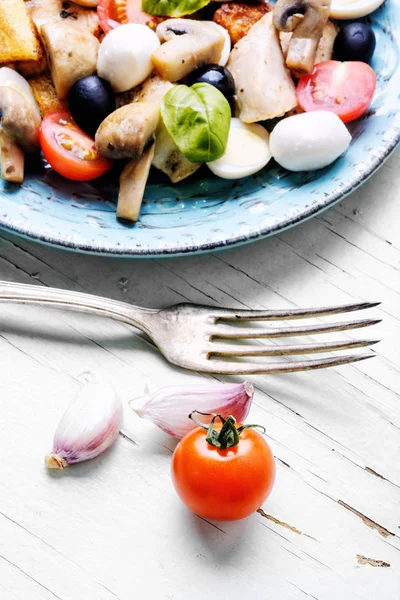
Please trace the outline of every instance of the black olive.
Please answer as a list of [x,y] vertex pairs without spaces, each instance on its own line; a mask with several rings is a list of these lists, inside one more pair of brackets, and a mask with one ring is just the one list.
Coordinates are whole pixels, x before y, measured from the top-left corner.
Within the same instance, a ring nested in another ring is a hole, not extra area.
[[116,102],[115,95],[108,81],[94,75],[81,78],[73,85],[69,93],[68,99],[69,109],[73,118],[79,127],[93,138],[99,126],[106,117],[116,109]]
[[207,83],[217,88],[226,98],[228,102],[232,103],[235,90],[235,85],[233,77],[229,70],[225,67],[213,64],[209,64],[198,68],[190,74],[187,80],[188,85],[190,86],[197,83]]
[[375,34],[368,24],[359,22],[346,25],[341,29],[336,38],[334,44],[334,59],[341,61],[361,61],[369,64],[375,50],[376,42]]

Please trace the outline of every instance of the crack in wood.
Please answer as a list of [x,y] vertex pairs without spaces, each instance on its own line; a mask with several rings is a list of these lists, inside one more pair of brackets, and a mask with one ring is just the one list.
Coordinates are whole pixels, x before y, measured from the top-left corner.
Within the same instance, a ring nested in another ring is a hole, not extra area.
[[119,434],[122,438],[127,440],[137,446],[138,446],[138,444],[134,439],[130,437],[126,434],[121,431],[119,431]]
[[325,568],[331,571],[335,571],[331,567],[326,564],[318,559],[314,556],[308,553],[303,549],[302,552],[307,556]]
[[[314,425],[308,422],[305,423],[311,428],[319,433],[338,446],[343,448],[347,450],[353,454],[355,454],[355,452],[350,448],[344,444],[340,442],[331,436]],[[330,449],[335,452],[336,450],[333,448]]]
[[[304,420],[304,417],[298,412],[292,408],[286,405],[286,404],[279,400],[274,396],[271,393],[265,394],[265,392],[262,392],[266,395],[271,399],[278,404],[282,406],[288,410],[292,413]],[[255,389],[260,389],[255,386],[254,385]]]
[[[221,262],[249,279],[263,288],[271,291],[279,297],[290,303],[291,307],[298,307],[298,305],[288,298],[280,293],[275,289],[271,287],[264,282],[255,278],[250,275],[245,271],[223,259],[215,254],[212,254],[213,258]],[[263,308],[267,308],[263,304]]]
[[328,274],[322,268],[315,263],[308,259],[303,255],[297,252],[296,251],[294,246],[285,240],[284,240],[279,236],[278,236],[281,242],[287,245],[292,249],[293,253],[294,254],[302,260],[304,260],[306,263],[320,271],[325,275]]
[[[40,258],[33,252],[34,248],[27,250],[15,242],[8,239],[2,237],[1,242],[5,241],[18,250],[25,254],[30,258],[32,258],[59,274],[64,278],[76,285],[82,290],[89,291],[83,284],[74,279],[70,277],[64,272],[59,269],[55,266],[48,263],[41,258]],[[35,274],[33,272],[30,276],[41,283],[45,286],[49,286],[48,285],[33,275]]]
[[43,367],[49,368],[55,372],[58,373],[59,371],[47,363],[43,363],[17,345],[10,341],[10,339],[1,333],[0,334],[0,338],[2,339],[12,347],[35,362],[36,363]]
[[298,559],[304,562],[304,558],[303,560],[299,555],[287,548],[284,548],[286,552],[290,553],[292,555]]
[[163,268],[167,271],[171,273],[179,279],[183,281],[191,288],[198,292],[209,299],[218,304],[221,304],[211,296],[204,291],[199,288],[198,288],[191,283],[186,279],[180,275],[175,271],[164,264],[159,263],[159,261],[155,260],[152,261],[152,262]]
[[167,285],[164,286],[175,294],[179,296],[185,300],[185,301],[190,302],[191,302],[190,298],[189,298],[171,287]]
[[374,470],[367,466],[363,469],[367,472],[393,485],[398,488],[400,488],[400,486],[383,476]]
[[378,533],[384,537],[395,536],[395,534],[384,527],[380,525],[359,511],[339,499],[337,504],[339,504],[360,518],[361,518],[364,523],[369,527],[378,531]]
[[162,447],[172,454],[173,454],[174,451],[166,445],[161,443],[158,443],[159,446]]
[[225,534],[228,533],[215,524],[204,518],[199,516],[200,515],[195,515],[197,518],[203,521],[214,528],[223,533]]
[[[369,374],[367,373],[363,373],[363,374],[366,378],[381,386],[386,390],[394,394],[397,399],[400,399],[400,395],[390,387],[384,384],[383,382],[376,379]],[[383,358],[381,357],[380,357],[381,359]]]
[[106,590],[116,598],[119,600],[121,600],[120,597],[105,585],[98,581],[96,581],[96,583]]
[[343,458],[348,461],[355,466],[383,480],[396,487],[396,488],[400,488],[400,486],[383,476],[378,473],[369,467],[367,466],[363,467],[359,464],[347,456],[338,451],[339,450],[332,449],[335,453],[339,455]]
[[63,600],[61,597],[56,594],[50,589],[41,583],[22,569],[17,565],[2,555],[0,555],[0,559],[2,559],[9,564],[15,568],[24,575],[32,581],[51,594],[56,598],[59,600]]
[[357,555],[357,559],[358,563],[364,565],[368,564],[373,567],[379,567],[390,568],[391,564],[384,561],[366,557],[362,555],[358,554]]
[[34,533],[25,527],[20,523],[16,521],[0,510],[0,514],[6,519],[17,526],[19,528],[26,532],[33,537],[38,540],[45,545],[62,557],[75,565],[80,569],[87,571],[81,565],[77,563],[68,556],[59,551],[59,550],[39,536]]
[[259,514],[263,517],[268,519],[276,524],[288,529],[294,533],[298,535],[303,535],[313,540],[313,541],[317,541],[316,539],[309,535],[299,530],[295,527],[288,524],[279,520],[271,515],[267,514],[261,507],[257,511],[258,515]]
[[289,584],[293,586],[294,588],[298,590],[305,595],[314,599],[314,600],[318,600],[319,599],[315,596],[305,591],[292,582],[288,580],[287,580]]
[[[277,531],[268,526],[267,524],[261,521],[258,522],[264,527],[267,528],[270,532],[279,537],[283,539],[290,544],[294,545],[293,544],[289,539],[282,535]],[[285,546],[281,546],[286,550],[287,549]]]
[[[359,222],[358,220],[354,219],[346,213],[334,208],[332,211],[339,215],[350,222],[355,224],[365,230],[370,235],[381,242],[386,243],[393,247],[396,251],[400,249],[394,245],[394,243],[383,237],[378,234],[369,228]],[[357,208],[353,211],[353,215],[356,216],[360,214],[360,210],[359,212]],[[333,227],[333,224],[327,221],[329,225]],[[338,207],[343,208],[341,204]],[[319,220],[324,221],[321,217]]]
[[291,466],[286,462],[280,458],[279,457],[275,457],[276,459],[277,460],[286,467],[290,469],[291,469]]
[[[12,266],[18,271],[20,271],[26,275],[31,279],[32,279],[32,274],[10,260],[6,258],[3,256],[1,256],[0,259],[5,262]],[[44,286],[48,287],[46,284],[37,277],[33,278],[35,281],[39,281]]]
[[[344,236],[330,227],[325,226],[327,230],[331,232],[334,235],[338,237],[351,246],[356,249],[384,265],[392,268],[396,271],[398,270],[390,264],[380,259],[375,255],[371,253],[354,243]],[[371,277],[371,278],[375,280],[375,279]]]

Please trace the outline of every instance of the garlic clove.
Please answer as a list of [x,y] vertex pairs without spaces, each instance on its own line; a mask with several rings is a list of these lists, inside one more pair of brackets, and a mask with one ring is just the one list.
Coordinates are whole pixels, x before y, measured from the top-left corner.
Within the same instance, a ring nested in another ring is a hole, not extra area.
[[112,385],[97,374],[92,379],[84,384],[76,398],[65,412],[58,426],[54,436],[52,453],[46,457],[46,466],[50,469],[62,469],[71,464],[89,460],[96,457],[112,446],[121,428],[123,410],[121,401]]
[[248,381],[239,384],[211,383],[182,386],[172,386],[166,387],[152,394],[146,394],[139,398],[132,400],[129,404],[139,417],[150,420],[165,432],[177,438],[182,438],[197,426],[189,418],[189,414],[195,410],[205,413],[218,413],[225,417],[232,415],[238,423],[243,423],[250,409],[254,393],[254,388]]

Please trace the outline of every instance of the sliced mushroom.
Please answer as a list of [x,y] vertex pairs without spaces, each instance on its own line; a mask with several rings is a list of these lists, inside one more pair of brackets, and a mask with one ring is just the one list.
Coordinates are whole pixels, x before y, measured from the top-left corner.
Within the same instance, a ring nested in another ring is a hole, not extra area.
[[201,163],[194,163],[188,160],[180,151],[162,121],[161,120],[156,133],[156,141],[155,152],[153,160],[153,166],[160,170],[168,176],[172,183],[176,183],[183,180],[191,175],[201,167]]
[[24,154],[20,146],[0,127],[0,154],[1,174],[1,178],[9,182],[18,183],[22,183],[24,178]]
[[117,206],[117,217],[120,219],[136,222],[139,215],[145,189],[155,150],[154,140],[138,159],[133,159],[128,162],[123,171],[120,177],[120,187]]
[[[190,161],[182,154],[176,145],[161,119],[156,134],[156,141],[153,165],[167,175],[173,183],[180,181],[189,176],[199,169],[201,165]],[[122,95],[125,102],[160,102],[164,96],[175,84],[161,78],[158,74],[154,73],[142,84],[136,88]]]
[[289,32],[293,32],[289,45],[286,61],[287,66],[297,74],[309,73],[312,71],[315,61],[317,49],[325,26],[328,20],[330,11],[331,0],[278,0],[273,11],[273,21],[276,28],[280,31]]
[[51,23],[53,27],[57,27],[61,24],[68,23],[76,27],[80,27],[97,36],[100,31],[99,21],[97,12],[88,8],[80,6],[76,3],[65,0],[29,0],[25,2],[31,18],[39,33],[43,24],[47,23]]
[[83,28],[66,23],[58,23],[56,27],[52,22],[42,24],[41,33],[44,42],[52,78],[59,99],[66,98],[70,89],[74,83],[83,77],[96,73],[97,57],[99,46],[99,42],[93,35]]
[[159,24],[156,30],[162,44],[153,54],[152,58],[155,68],[164,79],[174,82],[182,79],[198,67],[205,64],[218,63],[225,43],[224,35],[212,24],[202,21],[180,18],[167,20]]
[[122,93],[117,94],[117,108],[124,106],[133,102],[159,102],[167,92],[170,89],[175,85],[161,77],[156,73],[152,73],[143,83],[132,89]]
[[[314,64],[332,59],[333,55],[333,48],[335,39],[339,30],[339,28],[331,21],[329,19],[325,26],[317,48]],[[290,41],[292,37],[292,32],[280,32],[279,36],[282,50],[285,60],[288,53]]]
[[272,13],[268,13],[251,28],[247,36],[243,37],[233,48],[227,66],[234,78],[236,91],[235,98],[235,115],[246,123],[251,123],[281,116],[294,108],[297,104],[296,90],[291,76],[284,62],[277,31],[274,26]]
[[333,49],[335,40],[337,35],[339,31],[339,27],[331,21],[328,20],[323,30],[317,49],[315,59],[315,64],[329,60],[331,60],[333,56]]
[[105,158],[112,159],[122,159],[124,158],[135,159],[139,158],[155,134],[160,118],[160,109],[158,103],[137,102],[129,104],[118,109],[109,115],[102,123],[97,131],[95,139],[96,148],[99,154]]

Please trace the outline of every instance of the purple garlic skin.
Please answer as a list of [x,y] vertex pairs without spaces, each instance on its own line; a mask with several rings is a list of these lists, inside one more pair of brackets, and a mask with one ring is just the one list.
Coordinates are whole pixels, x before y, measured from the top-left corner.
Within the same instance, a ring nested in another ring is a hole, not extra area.
[[62,469],[71,464],[93,459],[111,447],[118,435],[122,422],[123,411],[121,402],[113,387],[97,375],[94,379],[85,384],[76,398],[65,412],[58,426],[54,436],[52,453],[46,457],[46,467]]
[[151,421],[168,434],[177,438],[182,438],[197,426],[189,417],[190,413],[195,410],[206,413],[217,413],[225,417],[232,415],[238,423],[244,422],[250,409],[254,394],[254,388],[250,383],[244,382],[239,384],[211,383],[165,387],[152,394],[147,394],[130,402],[131,408],[141,417]]

